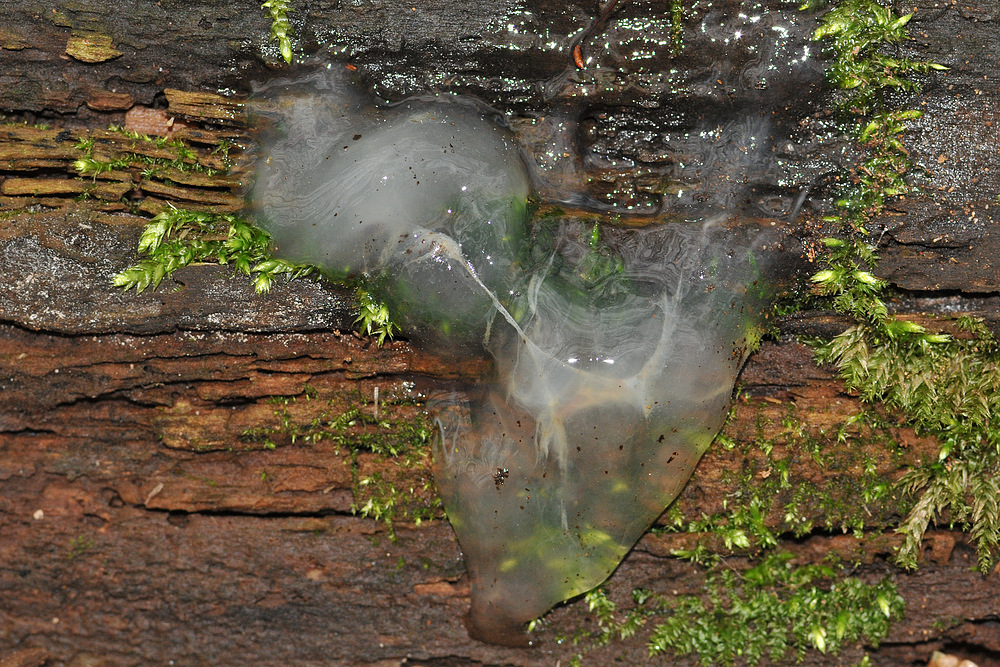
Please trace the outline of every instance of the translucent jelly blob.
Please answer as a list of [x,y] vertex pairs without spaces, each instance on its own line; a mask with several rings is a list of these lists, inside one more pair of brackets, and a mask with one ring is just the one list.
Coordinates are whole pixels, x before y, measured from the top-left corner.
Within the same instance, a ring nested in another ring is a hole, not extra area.
[[406,325],[405,333],[420,344],[494,357],[494,369],[465,404],[438,407],[439,436],[434,451],[434,478],[466,558],[471,583],[470,636],[507,645],[526,645],[525,623],[563,601],[593,588],[609,576],[634,543],[681,490],[725,418],[735,379],[757,326],[763,294],[759,278],[761,236],[748,229],[730,230],[718,219],[659,219],[640,229],[616,228],[591,211],[569,214],[551,207],[527,221],[528,173],[516,145],[488,113],[469,103],[414,100],[388,109],[370,109],[316,89],[284,92],[261,106],[276,128],[264,141],[250,198],[260,224],[273,234],[275,255],[320,265],[336,275],[365,274]]
[[376,291],[411,336],[479,350],[494,304],[481,285],[494,291],[507,278],[516,246],[524,233],[529,182],[525,166],[508,133],[471,103],[411,101],[392,108],[364,112],[347,104],[339,109],[332,98],[312,89],[298,90],[257,108],[277,121],[258,163],[250,197],[257,218],[272,235],[274,255],[320,266],[338,278],[364,274],[376,283]]
[[555,232],[549,256],[522,274],[502,320],[495,324],[487,346],[497,362],[497,382],[470,405],[472,427],[442,421],[434,475],[450,518],[465,552],[472,586],[472,604],[467,623],[472,636],[495,643],[523,643],[523,624],[564,600],[588,591],[606,579],[640,536],[680,492],[725,419],[736,376],[744,360],[749,339],[756,334],[763,294],[757,288],[756,254],[747,239],[712,223],[675,222],[637,230],[614,230],[599,251],[582,240],[590,232],[586,225],[564,218]]

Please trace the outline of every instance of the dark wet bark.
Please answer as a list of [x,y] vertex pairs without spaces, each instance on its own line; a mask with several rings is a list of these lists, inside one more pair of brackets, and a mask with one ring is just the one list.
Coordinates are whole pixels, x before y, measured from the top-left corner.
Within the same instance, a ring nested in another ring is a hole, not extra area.
[[[130,126],[172,130],[195,149],[190,160],[218,170],[218,143],[244,137],[242,110],[232,102],[279,65],[257,2],[0,2],[0,110],[14,120],[47,123],[51,129],[5,125],[0,133],[0,665],[295,664],[555,664],[577,650],[554,639],[586,623],[579,603],[556,610],[536,649],[497,649],[469,639],[463,624],[469,590],[458,546],[446,522],[397,526],[398,541],[390,541],[382,524],[350,514],[359,474],[395,474],[393,464],[365,454],[355,460],[336,442],[277,439],[273,450],[246,434],[279,423],[272,397],[298,397],[286,412],[297,424],[356,405],[371,411],[376,386],[384,395],[408,382],[420,394],[460,389],[483,368],[441,360],[399,340],[381,348],[351,333],[350,293],[306,280],[279,285],[267,297],[254,294],[249,281],[218,267],[188,267],[154,292],[122,294],[108,286],[112,275],[130,264],[143,222],[166,205],[232,212],[241,206],[238,177],[185,171],[145,175],[138,162],[90,180],[73,177],[80,139],[93,138],[98,155],[113,157],[136,150],[120,135],[103,130],[137,106],[166,110]],[[927,83],[925,115],[909,138],[913,158],[928,170],[927,192],[894,203],[881,220],[881,273],[903,292],[892,305],[925,323],[973,313],[1000,331],[1000,182],[999,3],[976,6],[918,4],[908,52],[945,63],[952,71]],[[546,41],[565,42],[597,15],[597,6],[542,2],[295,2],[296,49],[352,64],[360,80],[390,100],[425,89],[470,92],[521,120],[548,109],[542,85],[570,65],[570,52],[544,47]],[[608,21],[609,46],[590,38],[583,53],[614,59],[620,70],[579,112],[579,139],[592,161],[592,197],[643,206],[656,199],[648,184],[672,169],[666,86],[650,81],[648,71],[669,67],[669,49],[634,67],[624,20],[668,15],[668,2],[630,3]],[[962,647],[983,666],[1000,651],[999,579],[969,571],[975,559],[961,534],[929,534],[924,564],[915,574],[895,572],[909,612],[874,656],[880,664],[922,664],[935,648]],[[752,357],[741,378],[746,396],[726,430],[735,439],[767,438],[785,447],[789,409],[826,448],[845,447],[822,433],[861,408],[793,336],[836,334],[846,323],[825,313],[803,313],[779,323],[780,334]],[[786,199],[811,182],[814,194],[785,257],[788,268],[808,266],[808,241],[820,235],[809,214],[823,208],[842,145],[819,141],[805,126],[823,107],[818,99],[781,113],[807,121],[775,195]],[[870,507],[863,539],[824,531],[782,543],[803,562],[818,562],[831,550],[859,563],[858,574],[872,579],[888,572],[898,508],[887,503]],[[691,535],[644,537],[613,577],[619,594],[639,585],[665,592],[698,592],[704,573],[668,554],[692,544]],[[740,474],[770,475],[763,454],[709,451],[678,503],[687,516],[718,512],[733,504]],[[794,460],[792,481],[812,481],[844,506],[856,505],[856,468],[829,469],[804,456]],[[907,449],[896,459],[872,451],[880,476],[895,480],[906,465],[936,453],[936,445],[904,428],[889,429]],[[644,663],[647,649],[637,638],[590,654],[591,664]],[[805,518],[836,533],[841,521],[827,506],[805,506]],[[672,110],[682,126],[700,104],[718,104],[710,90]],[[856,647],[837,659],[811,653],[804,664],[847,664],[862,655]],[[419,489],[427,473],[418,470],[395,481]],[[635,169],[606,168],[616,159],[631,159]],[[400,419],[420,409],[402,404]]]

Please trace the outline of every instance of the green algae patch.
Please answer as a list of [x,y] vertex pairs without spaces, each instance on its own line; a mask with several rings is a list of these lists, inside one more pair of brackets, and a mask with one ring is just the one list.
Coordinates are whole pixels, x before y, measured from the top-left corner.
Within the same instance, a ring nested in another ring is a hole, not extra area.
[[119,57],[124,54],[115,48],[111,37],[107,35],[96,34],[74,35],[68,39],[65,52],[69,56],[82,62],[93,64],[108,61]]

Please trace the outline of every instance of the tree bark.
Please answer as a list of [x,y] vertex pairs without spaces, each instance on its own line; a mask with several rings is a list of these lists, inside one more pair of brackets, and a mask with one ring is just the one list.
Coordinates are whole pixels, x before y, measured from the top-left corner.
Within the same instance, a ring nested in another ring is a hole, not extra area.
[[[464,390],[483,373],[488,361],[454,362],[399,339],[382,347],[352,332],[351,293],[309,279],[282,283],[264,297],[226,267],[189,266],[154,290],[122,294],[109,281],[133,262],[142,225],[167,206],[226,212],[242,210],[241,177],[218,148],[231,142],[233,164],[252,139],[240,100],[281,66],[265,13],[253,2],[149,3],[0,1],[0,110],[16,122],[0,130],[0,665],[262,664],[549,664],[568,660],[580,649],[556,638],[592,624],[580,602],[552,611],[534,649],[501,649],[469,640],[462,624],[469,593],[461,552],[447,521],[395,522],[395,541],[384,523],[351,513],[370,496],[358,480],[388,478],[417,506],[433,504],[427,467],[350,449],[347,440],[380,436],[378,420],[414,424],[430,394]],[[724,434],[738,443],[768,442],[771,456],[754,446],[710,449],[675,506],[688,519],[727,511],[774,473],[773,460],[788,463],[790,485],[823,491],[796,505],[803,534],[793,535],[783,508],[794,499],[778,495],[765,521],[800,564],[839,554],[867,581],[891,573],[907,601],[907,613],[879,649],[858,644],[836,657],[811,652],[803,665],[851,664],[868,651],[878,664],[924,664],[935,649],[963,652],[981,665],[1000,664],[999,579],[974,573],[975,555],[964,534],[941,529],[928,534],[922,567],[911,574],[888,566],[901,514],[898,497],[863,506],[858,495],[868,476],[895,482],[907,467],[937,455],[938,446],[876,408],[883,420],[837,430],[863,407],[796,337],[834,335],[849,324],[827,312],[803,312],[783,320],[741,373],[740,397]],[[925,2],[896,8],[915,12],[905,53],[949,65],[916,100],[925,113],[907,137],[912,159],[928,171],[922,193],[895,201],[874,226],[881,236],[879,273],[899,290],[890,305],[915,320],[948,330],[956,314],[975,314],[1000,333],[999,201],[1000,2],[972,7]],[[295,2],[292,17],[297,53],[352,68],[361,82],[389,101],[427,90],[473,94],[509,115],[516,133],[554,108],[543,87],[570,64],[568,46],[597,8],[562,2]],[[650,75],[678,63],[691,72],[713,56],[694,34],[676,57],[666,46],[641,61],[636,32],[668,43],[670,2],[625,3],[585,50],[615,71],[586,101],[556,99],[578,113],[580,150],[590,156],[588,194],[606,203],[649,208],[658,195],[649,184],[674,172],[676,127],[721,104],[722,91],[691,89],[675,103],[670,81]],[[770,184],[786,200],[811,183],[810,204],[788,233],[787,273],[807,268],[845,144],[817,130],[828,96],[788,104],[776,114],[802,128]],[[668,594],[700,592],[703,570],[670,555],[702,538],[740,568],[752,552],[726,548],[718,537],[664,532],[645,536],[611,579],[611,597],[623,602],[637,585]],[[586,664],[645,663],[648,656],[643,634],[587,653]],[[344,439],[301,437],[315,420],[325,423],[352,409],[370,416],[336,432]],[[123,163],[95,177],[78,177],[73,166],[89,139],[93,157]],[[109,123],[185,141],[191,154],[105,129]],[[180,163],[148,174],[142,156]],[[863,512],[865,531],[840,535]],[[705,19],[702,10],[687,8],[686,27]]]

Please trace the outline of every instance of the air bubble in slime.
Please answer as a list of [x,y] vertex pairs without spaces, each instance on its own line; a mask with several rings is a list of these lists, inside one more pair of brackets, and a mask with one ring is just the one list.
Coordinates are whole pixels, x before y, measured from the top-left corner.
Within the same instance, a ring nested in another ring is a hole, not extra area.
[[313,94],[276,105],[279,129],[264,143],[251,196],[257,219],[272,235],[277,256],[318,264],[339,275],[365,273],[406,323],[406,333],[420,343],[494,356],[495,374],[468,403],[470,419],[442,418],[434,459],[435,480],[466,558],[471,584],[471,606],[466,622],[471,636],[495,644],[526,645],[525,624],[555,606],[600,584],[681,490],[725,419],[735,380],[758,322],[762,296],[756,288],[761,258],[754,235],[707,220],[663,222],[640,229],[602,228],[597,241],[590,231],[594,223],[565,216],[530,222],[525,217],[530,178],[509,134],[469,104],[416,101],[372,114]]

